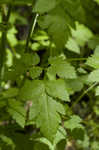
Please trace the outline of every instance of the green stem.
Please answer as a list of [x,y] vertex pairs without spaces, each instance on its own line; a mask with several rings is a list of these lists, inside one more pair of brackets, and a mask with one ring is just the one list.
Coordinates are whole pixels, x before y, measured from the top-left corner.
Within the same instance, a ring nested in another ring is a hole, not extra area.
[[7,42],[7,43],[9,47],[10,48],[13,55],[14,56],[16,56],[16,51],[14,47],[13,48],[9,41],[8,39]]
[[87,60],[87,58],[67,58],[67,61],[76,61]]
[[95,83],[91,85],[88,89],[83,92],[74,103],[73,102],[72,108],[77,104],[80,102],[80,101],[84,96],[86,94],[95,87],[98,83],[96,81]]
[[29,44],[32,33],[33,34],[37,21],[37,19],[39,15],[37,13],[35,16],[35,19],[33,15],[32,20],[32,22],[31,22],[29,31],[27,39],[26,44],[25,52],[28,52]]
[[[7,32],[5,31],[3,31],[2,34],[1,40],[1,44],[0,57],[0,85],[1,87],[1,82],[3,78],[4,72],[4,64],[5,60],[6,46],[6,36]],[[5,16],[3,12],[3,17],[2,21],[6,24],[8,23],[10,17],[12,6],[10,5],[8,9],[7,15]]]
[[8,22],[11,14],[12,6],[11,4],[8,9],[8,13],[7,14],[5,22],[6,21],[7,24]]

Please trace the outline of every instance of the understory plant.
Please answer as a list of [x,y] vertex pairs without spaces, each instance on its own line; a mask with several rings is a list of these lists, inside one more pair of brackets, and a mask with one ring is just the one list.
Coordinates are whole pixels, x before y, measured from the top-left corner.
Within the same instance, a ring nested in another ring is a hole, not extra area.
[[70,148],[74,150],[99,150],[99,0],[24,0],[0,0],[0,150],[70,150]]

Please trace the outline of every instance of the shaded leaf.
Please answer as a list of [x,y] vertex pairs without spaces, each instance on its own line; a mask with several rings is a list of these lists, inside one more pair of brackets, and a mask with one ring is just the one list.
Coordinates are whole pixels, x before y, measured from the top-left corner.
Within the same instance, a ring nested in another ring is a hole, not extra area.
[[51,0],[37,0],[34,7],[34,11],[35,11],[39,13],[44,13],[49,11],[55,7],[57,3],[57,0],[49,1]]
[[82,120],[81,119],[79,116],[75,115],[72,115],[74,116],[70,116],[72,117],[68,120],[64,122],[64,126],[68,129],[72,130],[71,131],[76,128],[79,128],[80,127],[81,129],[82,125],[80,124]]
[[20,93],[19,95],[20,99],[25,100],[33,100],[39,98],[39,97],[43,92],[44,94],[45,88],[43,82],[39,80],[29,81],[31,80],[26,80],[23,87],[21,88]]
[[99,69],[97,69],[93,71],[89,74],[88,79],[89,82],[99,82]]
[[99,94],[99,86],[97,86],[95,90],[95,95],[98,96]]
[[7,110],[8,112],[15,121],[23,128],[25,126],[26,114],[26,110],[25,109],[20,102],[15,100],[16,99],[9,99],[8,104],[8,109]]
[[44,84],[46,84],[46,90],[49,95],[54,97],[57,98],[58,98],[65,101],[70,101],[68,92],[67,91],[64,80],[58,79],[60,80],[48,81]]
[[34,79],[38,77],[39,77],[42,72],[42,68],[37,66],[38,67],[34,67],[30,68],[29,73],[31,74],[29,74],[32,79]]
[[51,66],[49,67],[47,72],[48,76],[48,77],[53,76],[55,77],[57,75],[62,78],[69,79],[75,79],[77,77],[75,69],[72,65],[65,60],[64,60],[60,57],[53,57],[55,58],[50,58],[49,60],[49,64],[51,64]]
[[80,54],[80,47],[79,46],[74,39],[70,38],[65,46],[66,46],[67,49],[78,54]]

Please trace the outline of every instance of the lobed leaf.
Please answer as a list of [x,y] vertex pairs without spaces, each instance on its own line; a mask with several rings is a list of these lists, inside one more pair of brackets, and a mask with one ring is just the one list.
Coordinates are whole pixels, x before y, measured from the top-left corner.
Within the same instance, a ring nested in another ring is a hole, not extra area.
[[15,121],[16,121],[23,129],[25,125],[26,115],[26,110],[25,109],[20,102],[15,100],[16,99],[9,99],[8,104],[8,109],[7,110],[8,112]]
[[46,90],[49,95],[53,97],[61,99],[61,100],[69,102],[70,101],[68,92],[67,91],[66,86],[64,80],[60,79],[59,80],[49,81],[48,81],[44,84],[46,84]]
[[49,64],[51,64],[51,65],[48,69],[47,73],[48,77],[53,76],[55,77],[57,75],[61,78],[69,79],[73,79],[77,78],[76,72],[74,67],[69,63],[65,60],[64,60],[60,57],[53,57],[55,58],[50,58],[49,60]]

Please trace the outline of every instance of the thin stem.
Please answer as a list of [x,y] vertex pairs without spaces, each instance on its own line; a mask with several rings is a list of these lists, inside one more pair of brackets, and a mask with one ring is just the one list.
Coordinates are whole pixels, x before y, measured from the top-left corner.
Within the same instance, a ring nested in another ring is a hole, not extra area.
[[76,61],[87,60],[87,58],[67,58],[67,61]]
[[12,47],[8,39],[7,42],[7,43],[9,47],[10,48],[13,55],[14,56],[16,56],[16,51],[14,47]]
[[39,15],[40,14],[36,14],[32,28],[31,35],[33,34],[37,21],[37,19]]
[[33,34],[37,21],[37,19],[39,15],[37,14],[35,15],[35,19],[33,15],[32,20],[32,22],[31,22],[29,31],[27,39],[26,44],[25,52],[29,51],[28,50],[30,39],[32,34]]
[[12,5],[10,5],[8,9],[8,12],[6,18],[6,23],[8,23],[11,13],[12,7]]
[[[1,45],[0,58],[0,85],[1,87],[1,82],[3,78],[4,72],[4,64],[5,60],[6,46],[6,36],[7,32],[5,31],[2,32]],[[12,6],[10,5],[8,9],[7,15],[5,16],[3,12],[3,17],[2,21],[6,24],[8,23],[10,17]]]
[[83,92],[74,103],[73,102],[72,108],[77,104],[80,102],[80,101],[84,96],[86,94],[95,87],[98,83],[96,81],[95,83],[91,85],[88,89]]

